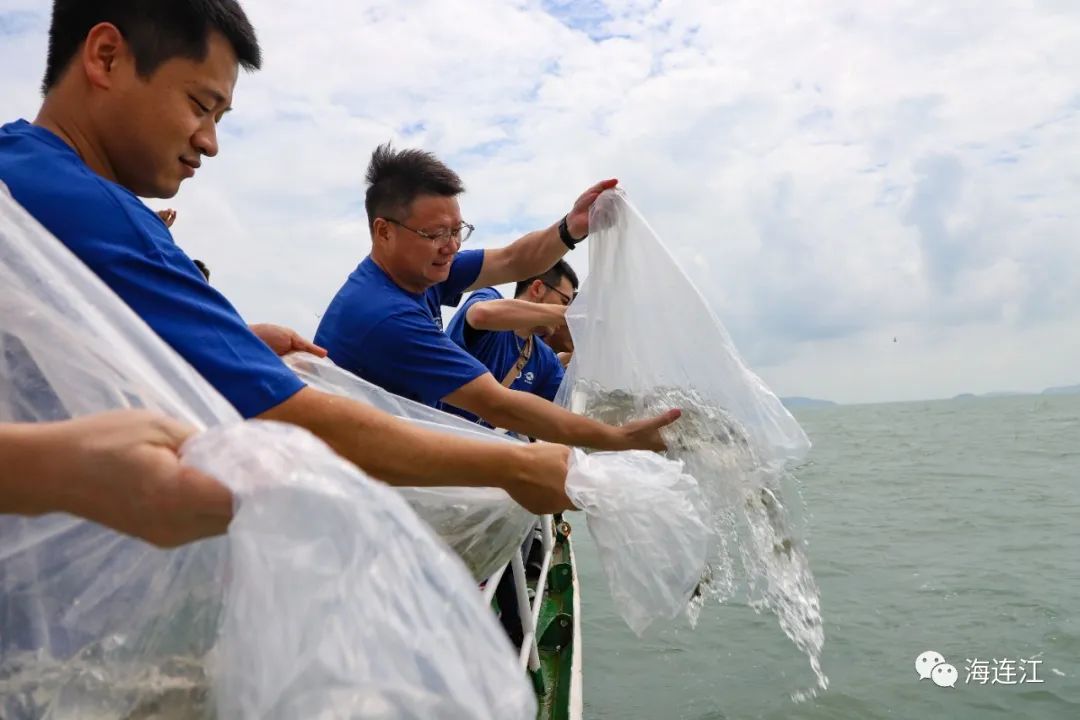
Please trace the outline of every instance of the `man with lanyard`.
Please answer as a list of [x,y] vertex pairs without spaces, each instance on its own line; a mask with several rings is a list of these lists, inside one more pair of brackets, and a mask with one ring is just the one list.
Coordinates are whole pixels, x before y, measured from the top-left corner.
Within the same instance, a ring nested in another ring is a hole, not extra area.
[[[563,366],[553,350],[544,340],[564,324],[566,311],[578,287],[578,278],[568,263],[561,259],[543,275],[519,282],[516,287],[514,299],[506,299],[492,286],[474,291],[450,322],[447,331],[452,340],[481,362],[504,387],[537,395],[550,401],[554,400],[564,374]],[[474,414],[450,408],[468,419],[483,423]]]
[[[173,241],[166,224],[138,199],[174,197],[182,181],[195,175],[204,158],[218,155],[217,125],[230,107],[239,69],[257,70],[262,59],[254,31],[237,0],[55,0],[50,30],[44,101],[34,122],[18,121],[0,127],[0,182],[7,184],[13,198],[83,262],[247,418],[272,419],[305,427],[371,475],[396,485],[499,486],[534,513],[554,512],[572,506],[564,492],[569,450],[553,445],[518,446],[472,441],[422,429],[366,405],[306,387],[277,356],[296,350],[322,351],[290,330],[272,325],[248,326],[227,299],[208,284],[198,268]],[[192,483],[187,502],[210,496]],[[189,485],[160,490],[182,495]]]
[[[564,365],[544,340],[565,325],[565,315],[579,284],[576,274],[565,259],[561,259],[543,275],[518,282],[514,300],[505,299],[493,286],[475,290],[450,321],[447,332],[453,341],[482,363],[503,386],[516,391],[532,393],[552,402],[564,377]],[[521,620],[517,613],[516,594],[512,577],[507,573],[494,593],[500,608],[500,620],[515,646],[520,646],[523,636]],[[531,579],[539,574],[542,564],[541,532],[537,527],[526,539],[521,550],[528,575]],[[448,405],[448,410],[480,424],[487,424],[475,415]]]
[[367,171],[366,209],[372,241],[371,253],[354,270],[328,306],[314,339],[336,364],[396,394],[437,408],[447,404],[476,415],[492,426],[542,440],[608,450],[643,449],[660,451],[666,449],[659,430],[678,419],[678,409],[616,428],[567,411],[542,398],[506,388],[478,361],[442,332],[441,305],[457,305],[466,290],[517,281],[543,273],[588,234],[589,209],[601,192],[616,185],[615,179],[598,183],[581,195],[564,218],[550,227],[529,233],[508,246],[491,250],[458,251],[474,229],[462,220],[457,196],[465,190],[458,175],[427,151],[394,149],[388,144],[376,148]]

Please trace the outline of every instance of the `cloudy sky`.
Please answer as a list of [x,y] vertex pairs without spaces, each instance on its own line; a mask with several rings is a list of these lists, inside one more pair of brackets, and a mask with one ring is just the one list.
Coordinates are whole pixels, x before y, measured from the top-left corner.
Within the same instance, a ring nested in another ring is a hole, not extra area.
[[[562,216],[579,192],[596,179],[616,176],[720,315],[749,364],[778,392],[860,402],[943,397],[966,391],[1028,390],[1080,381],[1080,4],[1071,0],[983,1],[950,0],[654,2],[442,0],[336,1],[246,0],[267,59],[263,72],[240,78],[232,112],[221,126],[221,152],[167,204],[180,212],[174,232],[179,244],[211,266],[214,281],[250,321],[277,321],[311,334],[326,303],[369,246],[363,213],[363,173],[372,148],[385,140],[434,151],[459,171],[469,188],[461,203],[481,246],[498,246]],[[5,120],[36,114],[50,4],[44,0],[0,0],[0,108]],[[570,257],[584,271],[585,252]]]

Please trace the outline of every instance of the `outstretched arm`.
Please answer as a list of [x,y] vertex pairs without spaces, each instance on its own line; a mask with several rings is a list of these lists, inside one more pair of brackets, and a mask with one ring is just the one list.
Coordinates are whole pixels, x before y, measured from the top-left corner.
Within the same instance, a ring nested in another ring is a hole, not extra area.
[[545,399],[530,393],[506,389],[489,372],[470,382],[444,398],[446,402],[475,414],[494,426],[524,434],[538,439],[601,450],[622,450],[637,449],[663,451],[666,447],[660,435],[660,429],[676,421],[681,415],[680,410],[670,410],[653,418],[637,421],[618,427],[609,425],[570,412]]
[[191,427],[149,411],[127,410],[99,414],[62,422],[0,425],[0,513],[38,515],[53,512],[68,512],[163,547],[174,546],[225,532],[232,515],[232,495],[221,483],[189,467],[181,466],[177,453],[182,442],[194,431]]
[[497,331],[534,332],[538,328],[543,329],[542,335],[548,334],[565,323],[566,306],[552,304],[536,303],[513,299],[498,299],[472,303],[466,311],[465,319],[469,326],[478,330]]
[[569,449],[556,445],[477,441],[421,428],[360,402],[308,388],[304,388],[284,402],[262,414],[259,418],[288,422],[304,427],[321,438],[337,452],[371,475],[393,485],[416,486],[489,486],[503,488],[523,506],[536,514],[556,512],[573,507],[565,493]]

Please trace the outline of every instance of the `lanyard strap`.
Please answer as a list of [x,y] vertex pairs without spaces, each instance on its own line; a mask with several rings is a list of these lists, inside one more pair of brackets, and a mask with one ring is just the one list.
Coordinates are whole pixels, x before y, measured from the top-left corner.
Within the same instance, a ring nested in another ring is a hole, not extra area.
[[516,362],[503,379],[501,384],[508,389],[521,373],[531,357],[533,346],[533,337],[531,334],[525,341]]

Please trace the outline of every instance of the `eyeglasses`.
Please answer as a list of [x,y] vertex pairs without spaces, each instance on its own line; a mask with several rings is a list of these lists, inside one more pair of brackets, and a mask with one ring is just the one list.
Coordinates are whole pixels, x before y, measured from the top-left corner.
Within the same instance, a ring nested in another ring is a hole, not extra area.
[[541,279],[542,284],[550,290],[556,293],[564,300],[566,305],[570,305],[577,296],[577,290],[574,291],[573,296],[569,296],[557,288],[542,280]]
[[440,249],[447,246],[453,240],[457,240],[459,244],[464,244],[472,234],[475,228],[470,223],[464,223],[456,228],[444,228],[432,233],[412,228],[392,218],[382,218],[388,222],[408,230],[421,237],[431,241],[435,248]]

